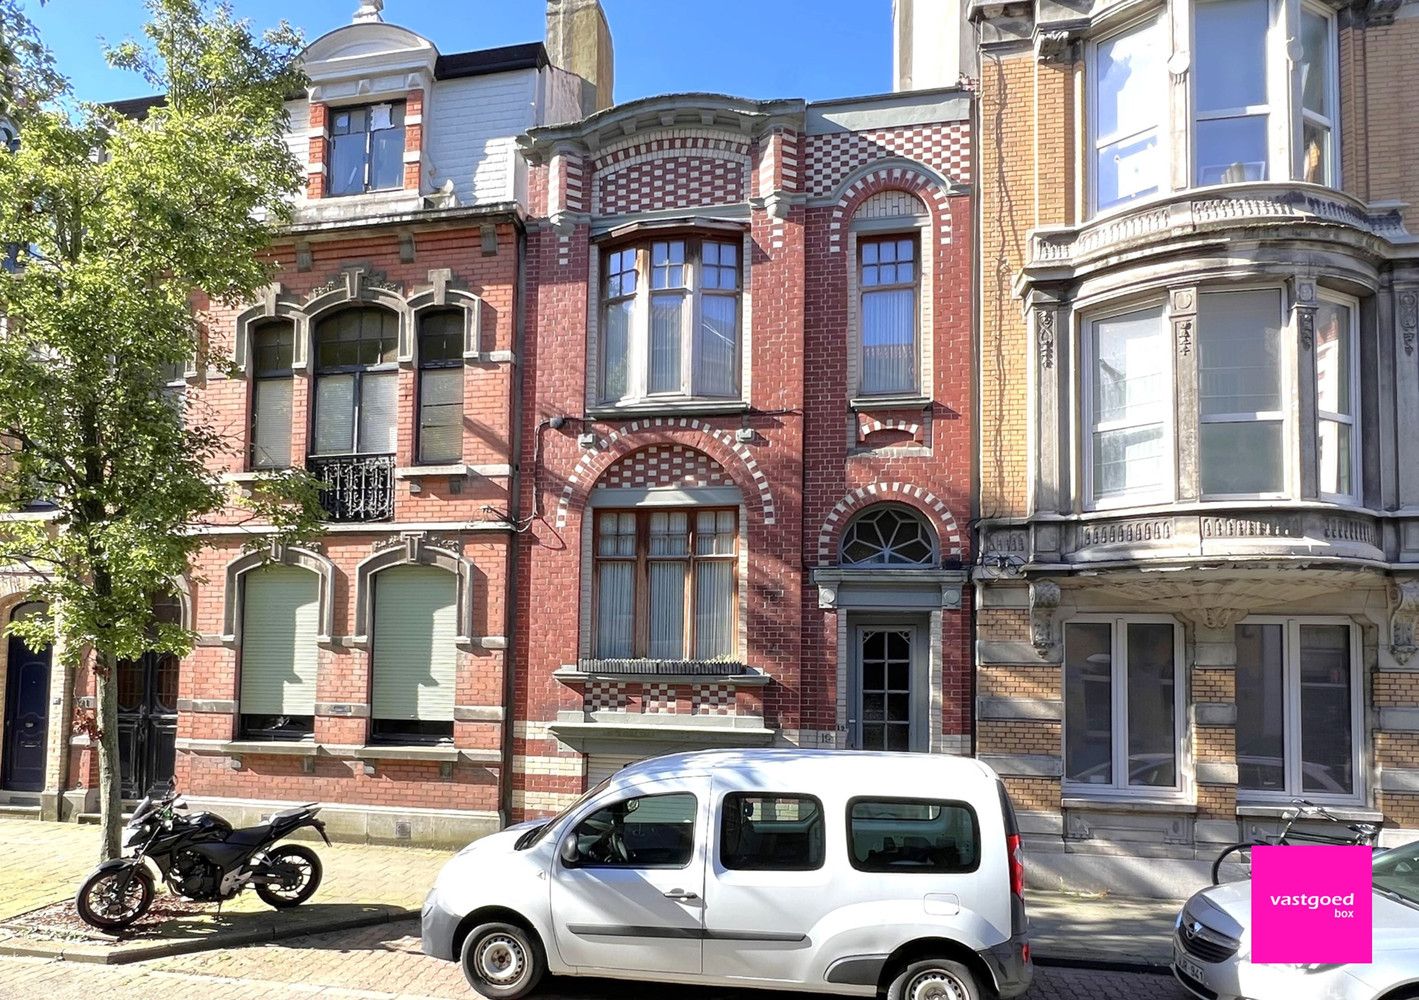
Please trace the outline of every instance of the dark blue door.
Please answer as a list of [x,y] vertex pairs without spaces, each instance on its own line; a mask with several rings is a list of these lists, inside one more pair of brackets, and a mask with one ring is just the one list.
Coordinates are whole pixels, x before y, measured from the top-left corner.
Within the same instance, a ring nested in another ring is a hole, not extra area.
[[44,789],[51,651],[48,647],[38,651],[30,649],[21,638],[12,636],[8,641],[8,651],[3,744],[0,748],[0,788],[13,791],[40,791]]

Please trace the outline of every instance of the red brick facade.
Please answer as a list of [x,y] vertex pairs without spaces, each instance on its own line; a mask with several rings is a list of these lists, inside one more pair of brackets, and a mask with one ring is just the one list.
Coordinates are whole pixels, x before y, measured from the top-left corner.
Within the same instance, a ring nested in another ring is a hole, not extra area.
[[[838,570],[840,535],[855,513],[878,503],[901,504],[918,511],[938,541],[928,576],[936,607],[913,607],[933,692],[921,748],[967,752],[971,722],[970,611],[957,568],[968,564],[973,429],[969,125],[955,116],[866,132],[808,129],[802,103],[750,104],[726,98],[663,98],[622,106],[586,123],[534,132],[529,148],[531,190],[521,490],[529,525],[519,537],[513,786],[514,815],[556,808],[602,768],[583,764],[576,751],[610,763],[678,747],[778,743],[853,745],[850,721],[844,718],[844,652],[854,615],[869,623],[892,614],[888,606],[828,606],[852,584],[815,581],[815,570]],[[741,571],[738,676],[643,676],[597,665],[590,528],[599,496],[727,487],[738,490]],[[631,239],[654,240],[657,232],[731,240],[744,248],[740,394],[731,401],[692,398],[619,407],[598,401],[598,329],[607,255]],[[848,247],[856,211],[880,192],[910,192],[929,216],[919,223],[921,254],[931,262],[923,362],[930,375],[910,398],[854,401],[850,373],[857,257]]]

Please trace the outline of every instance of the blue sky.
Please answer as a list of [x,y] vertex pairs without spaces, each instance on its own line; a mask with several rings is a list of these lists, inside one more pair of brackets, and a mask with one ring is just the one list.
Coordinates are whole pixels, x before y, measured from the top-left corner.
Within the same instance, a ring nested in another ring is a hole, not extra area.
[[[653,0],[604,0],[616,48],[616,100],[621,101],[668,91],[707,90],[758,98],[795,97],[815,99],[887,92],[891,83],[891,0]],[[140,33],[144,12],[142,0],[51,0],[42,8],[37,0],[24,1],[80,98],[101,101],[144,95],[147,89],[137,77],[109,70],[102,60],[99,37],[114,41]],[[442,52],[449,53],[543,39],[543,0],[385,0],[385,18],[431,38]],[[301,28],[309,40],[349,22],[359,0],[232,0],[235,11],[262,27],[285,17]]]

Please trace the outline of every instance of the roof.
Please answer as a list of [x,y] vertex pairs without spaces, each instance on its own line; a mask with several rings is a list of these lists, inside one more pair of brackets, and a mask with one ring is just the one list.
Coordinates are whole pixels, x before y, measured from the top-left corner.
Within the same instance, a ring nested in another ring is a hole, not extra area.
[[[435,80],[464,78],[497,73],[541,69],[551,64],[543,42],[531,42],[438,56],[435,65]],[[106,102],[107,106],[126,117],[142,119],[155,107],[165,104],[165,95],[152,95]]]
[[923,783],[949,776],[959,782],[996,778],[988,766],[973,758],[941,754],[815,749],[781,747],[757,749],[723,749],[685,752],[656,757],[630,764],[614,773],[613,779],[659,779],[706,773],[724,769],[749,771],[768,765],[800,775],[821,770],[825,780],[836,786],[859,777],[871,782],[866,788],[889,794],[903,794],[904,787],[917,792],[932,785]]

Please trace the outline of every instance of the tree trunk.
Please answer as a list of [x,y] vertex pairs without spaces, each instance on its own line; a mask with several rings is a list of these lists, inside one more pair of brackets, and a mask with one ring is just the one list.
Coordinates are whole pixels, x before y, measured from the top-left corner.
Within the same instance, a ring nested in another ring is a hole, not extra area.
[[120,769],[117,724],[118,706],[118,678],[117,664],[110,654],[100,652],[96,654],[97,706],[97,723],[99,734],[99,795],[101,839],[100,862],[119,857],[121,853],[121,830],[122,826]]

